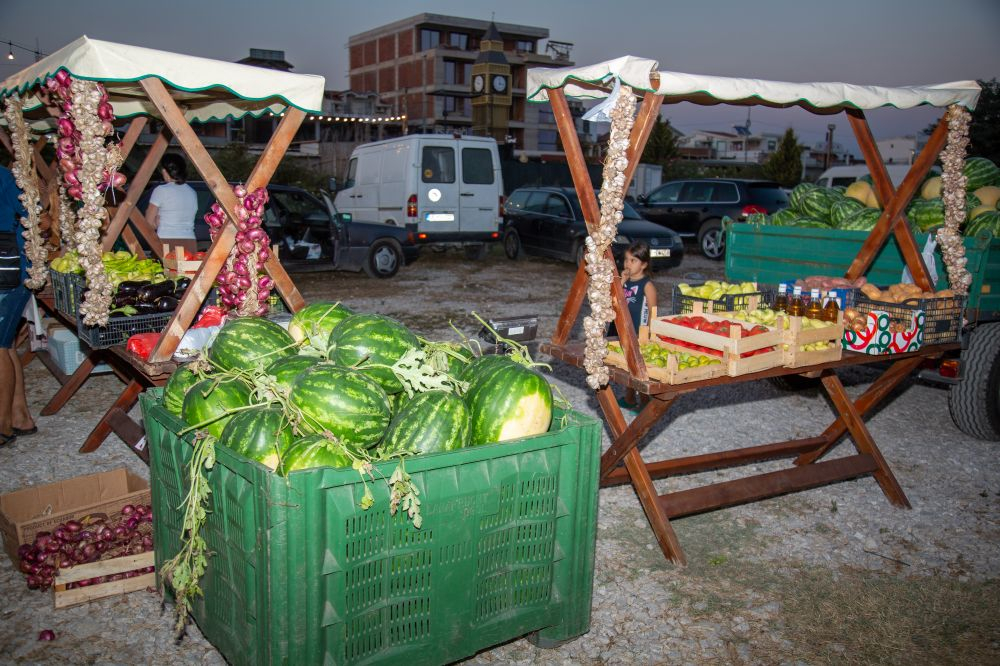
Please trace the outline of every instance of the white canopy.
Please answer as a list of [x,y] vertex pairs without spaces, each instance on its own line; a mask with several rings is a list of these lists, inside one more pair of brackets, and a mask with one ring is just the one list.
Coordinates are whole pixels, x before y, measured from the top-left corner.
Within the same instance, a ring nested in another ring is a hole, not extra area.
[[319,113],[322,107],[325,80],[323,76],[298,74],[92,39],[83,36],[60,50],[3,81],[0,85],[0,100],[17,92],[23,97],[25,114],[30,118],[41,119],[47,115],[37,94],[38,86],[62,68],[76,78],[99,81],[105,86],[117,117],[124,118],[139,115],[159,116],[157,110],[147,98],[138,81],[152,77],[161,79],[190,122],[238,118],[249,114],[255,116],[268,112],[279,114],[290,105],[308,112]]
[[658,70],[657,61],[630,56],[588,66],[560,68],[533,68],[528,71],[527,96],[530,101],[544,101],[548,99],[547,90],[562,87],[569,98],[603,98],[608,96],[610,86],[617,80],[639,91],[653,91],[657,75],[659,84],[655,92],[666,97],[669,102],[687,101],[705,105],[723,103],[780,107],[799,106],[816,113],[836,113],[846,108],[871,109],[882,107],[910,108],[922,105],[943,107],[958,103],[973,111],[980,93],[980,87],[974,80],[922,86],[890,87],[858,85],[834,82],[818,83],[794,83],[751,79],[696,75]]

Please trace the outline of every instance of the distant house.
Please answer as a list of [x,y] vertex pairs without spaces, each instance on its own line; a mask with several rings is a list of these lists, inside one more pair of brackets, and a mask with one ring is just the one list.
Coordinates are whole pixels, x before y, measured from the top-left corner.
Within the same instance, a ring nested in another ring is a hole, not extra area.
[[728,163],[744,163],[763,164],[776,149],[782,137],[780,134],[768,133],[745,135],[728,132],[708,130],[699,130],[691,134],[679,138],[678,145],[682,158],[689,160]]
[[902,136],[875,141],[885,164],[911,164],[926,144],[927,136]]

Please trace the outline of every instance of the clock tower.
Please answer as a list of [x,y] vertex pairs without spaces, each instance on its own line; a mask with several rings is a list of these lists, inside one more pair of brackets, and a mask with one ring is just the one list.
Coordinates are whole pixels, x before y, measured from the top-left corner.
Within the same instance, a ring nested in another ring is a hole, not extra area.
[[504,145],[508,131],[512,101],[511,90],[511,68],[503,52],[503,38],[492,20],[480,42],[480,53],[472,67],[472,102],[473,134],[494,137],[500,145]]

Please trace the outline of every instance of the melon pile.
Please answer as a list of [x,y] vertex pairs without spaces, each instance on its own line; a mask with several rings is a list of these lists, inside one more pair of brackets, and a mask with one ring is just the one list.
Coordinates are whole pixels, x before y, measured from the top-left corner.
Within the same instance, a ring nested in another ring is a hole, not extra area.
[[224,324],[204,360],[176,370],[164,390],[163,405],[190,425],[215,437],[219,443],[282,474],[319,466],[344,467],[406,455],[437,453],[546,433],[552,420],[552,391],[545,377],[507,356],[476,356],[467,344],[424,342],[399,321],[382,315],[355,313],[339,304],[318,303],[299,310],[286,329],[264,318],[236,318]]
[[[789,196],[789,208],[770,215],[751,215],[748,222],[778,226],[865,231],[873,229],[881,214],[881,206],[870,183],[864,180],[853,183],[847,188],[823,188],[810,183],[803,183],[794,188]],[[967,178],[966,212],[967,220],[963,228],[964,236],[974,236],[983,231],[990,231],[996,237],[1000,237],[1000,168],[987,158],[973,157],[966,160],[964,171]],[[941,196],[941,178],[935,175],[924,182],[917,197],[912,200],[905,213],[914,233],[933,233],[944,224],[944,208]]]

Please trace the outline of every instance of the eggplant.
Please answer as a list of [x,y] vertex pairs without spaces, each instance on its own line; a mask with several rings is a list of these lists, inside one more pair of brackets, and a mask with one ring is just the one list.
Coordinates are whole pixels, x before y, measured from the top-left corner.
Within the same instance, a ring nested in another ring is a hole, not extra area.
[[153,314],[157,313],[156,306],[151,303],[145,302],[140,302],[135,303],[133,307],[136,309],[138,315]]
[[156,309],[156,311],[161,313],[174,311],[178,305],[179,301],[175,296],[163,296],[156,299],[153,304]]
[[127,293],[123,294],[119,292],[112,298],[112,308],[118,308],[135,305],[137,300],[135,294]]
[[140,288],[137,294],[137,298],[138,302],[152,304],[159,298],[165,296],[173,296],[174,292],[174,283],[170,281],[166,281],[155,284],[150,284]]
[[149,281],[124,281],[119,283],[116,294],[123,295],[131,295],[135,296],[141,288],[153,284]]
[[176,279],[174,288],[174,292],[175,296],[179,298],[186,290],[192,281],[190,277],[183,276]]

